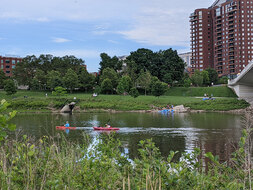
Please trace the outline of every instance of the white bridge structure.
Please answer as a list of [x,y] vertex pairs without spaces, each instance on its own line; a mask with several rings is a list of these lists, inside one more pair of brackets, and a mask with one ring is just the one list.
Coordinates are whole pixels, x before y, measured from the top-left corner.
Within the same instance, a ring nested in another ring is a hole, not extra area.
[[251,61],[244,69],[239,75],[238,77],[228,82],[228,87],[232,88],[234,90],[238,97],[244,99],[250,103],[253,104],[253,61]]

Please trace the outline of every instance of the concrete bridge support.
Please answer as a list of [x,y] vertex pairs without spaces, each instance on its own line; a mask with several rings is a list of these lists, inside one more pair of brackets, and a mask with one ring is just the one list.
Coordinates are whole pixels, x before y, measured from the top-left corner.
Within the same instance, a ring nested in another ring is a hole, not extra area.
[[249,63],[237,78],[228,82],[228,86],[234,90],[238,97],[244,99],[253,105],[253,61],[250,63]]

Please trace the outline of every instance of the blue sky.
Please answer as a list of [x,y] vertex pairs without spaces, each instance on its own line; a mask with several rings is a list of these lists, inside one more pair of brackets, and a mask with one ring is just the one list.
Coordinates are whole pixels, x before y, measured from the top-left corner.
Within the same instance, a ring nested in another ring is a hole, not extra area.
[[55,56],[73,55],[84,60],[90,73],[99,70],[100,54],[104,52],[112,56],[128,55],[139,48],[147,48],[156,51],[172,48],[180,52],[185,52],[190,50],[190,36],[189,15],[197,8],[206,8],[212,4],[214,0],[108,0],[0,0],[0,55],[18,55],[22,57],[30,55],[51,54]]

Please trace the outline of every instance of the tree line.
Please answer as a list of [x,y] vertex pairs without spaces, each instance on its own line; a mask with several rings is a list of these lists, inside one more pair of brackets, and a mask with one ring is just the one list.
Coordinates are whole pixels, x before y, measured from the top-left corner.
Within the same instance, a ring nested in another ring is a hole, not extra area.
[[[158,96],[162,95],[167,90],[168,86],[183,86],[187,87],[192,85],[197,86],[206,86],[218,83],[218,75],[216,71],[210,68],[201,72],[197,71],[190,77],[188,73],[185,70],[185,64],[182,59],[178,56],[177,51],[170,49],[154,52],[148,49],[141,48],[130,53],[124,61],[115,56],[111,57],[105,53],[100,54],[101,59],[100,64],[99,73],[96,77],[88,72],[84,64],[84,60],[71,56],[58,57],[51,55],[41,55],[37,57],[33,55],[23,58],[22,62],[18,63],[13,71],[13,77],[18,85],[25,85],[32,90],[40,90],[51,91],[58,87],[66,88],[71,94],[73,90],[78,90],[84,92],[91,92],[109,94],[130,94],[135,97],[140,93]],[[0,71],[0,88],[3,88],[5,83],[10,83],[6,86],[13,86],[14,82],[5,78],[3,71]],[[4,83],[3,81],[9,81]]]

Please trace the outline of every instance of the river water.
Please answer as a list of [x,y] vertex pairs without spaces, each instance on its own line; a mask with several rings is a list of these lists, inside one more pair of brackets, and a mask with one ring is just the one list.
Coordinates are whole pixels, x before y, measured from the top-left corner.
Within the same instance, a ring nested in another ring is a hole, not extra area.
[[[102,134],[93,130],[92,126],[103,126],[104,124],[109,122],[111,126],[120,128],[116,135],[122,142],[123,145],[129,154],[130,158],[132,158],[136,156],[138,152],[138,144],[140,140],[148,139],[152,138],[155,143],[159,148],[163,156],[167,156],[170,151],[189,152],[193,151],[196,147],[201,149],[203,153],[207,152],[211,152],[216,155],[219,155],[221,160],[226,160],[233,151],[234,144],[239,141],[241,134],[241,121],[243,117],[240,115],[217,113],[184,113],[163,115],[159,113],[75,113],[71,115],[69,114],[45,114],[19,114],[11,121],[17,125],[17,129],[22,131],[25,134],[31,135],[39,138],[44,135],[49,135],[54,136],[61,132],[70,140],[82,139],[83,133],[89,134],[93,139],[97,139]],[[68,120],[71,126],[76,127],[83,127],[83,130],[70,130],[68,134],[64,131],[55,130],[55,126],[63,125]]]

